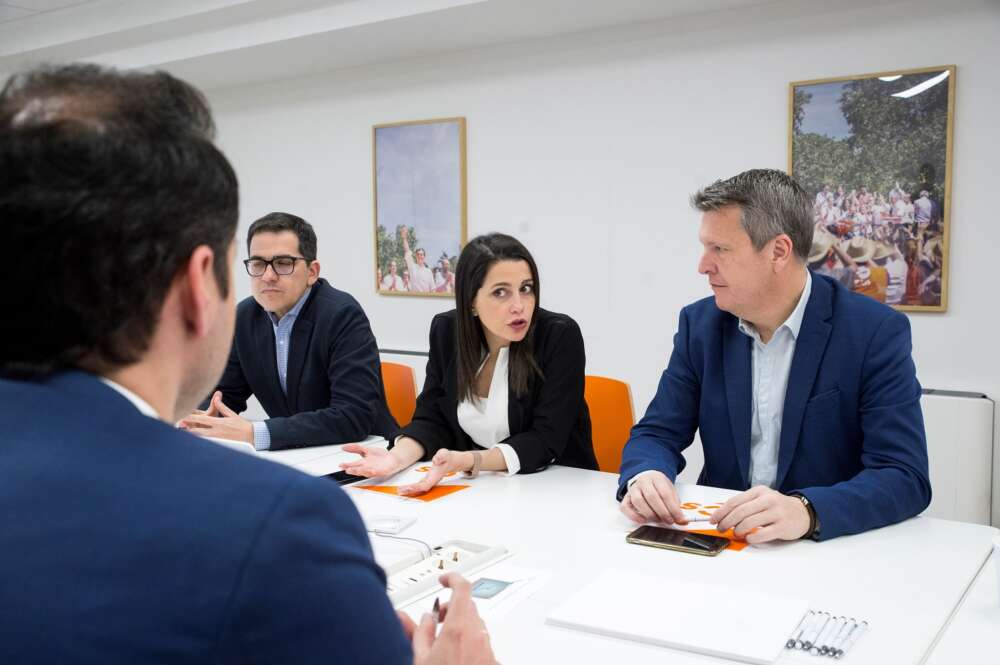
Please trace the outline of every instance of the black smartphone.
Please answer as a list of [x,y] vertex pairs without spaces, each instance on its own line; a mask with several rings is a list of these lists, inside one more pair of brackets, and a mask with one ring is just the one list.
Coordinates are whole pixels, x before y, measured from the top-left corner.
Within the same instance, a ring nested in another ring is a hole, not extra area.
[[344,471],[339,471],[323,476],[334,481],[341,485],[345,485],[364,480],[368,480],[368,478],[363,476],[358,476],[349,474]]
[[627,543],[644,545],[708,556],[714,556],[729,546],[729,540],[722,537],[682,531],[668,528],[644,525],[631,532],[626,538]]

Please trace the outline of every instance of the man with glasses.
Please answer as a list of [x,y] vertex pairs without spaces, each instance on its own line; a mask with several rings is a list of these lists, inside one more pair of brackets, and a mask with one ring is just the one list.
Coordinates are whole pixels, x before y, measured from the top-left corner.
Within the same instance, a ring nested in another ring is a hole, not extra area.
[[[320,265],[316,258],[316,235],[311,225],[299,216],[275,211],[255,221],[247,232],[248,258],[243,262],[251,279],[252,296],[238,305],[234,341],[225,373],[204,408],[185,418],[179,425],[201,435],[252,443],[257,451],[361,441],[373,433],[387,438],[398,428],[386,405],[376,341],[363,310],[356,300],[319,277]],[[253,422],[240,417],[250,395],[255,395],[270,418]]]

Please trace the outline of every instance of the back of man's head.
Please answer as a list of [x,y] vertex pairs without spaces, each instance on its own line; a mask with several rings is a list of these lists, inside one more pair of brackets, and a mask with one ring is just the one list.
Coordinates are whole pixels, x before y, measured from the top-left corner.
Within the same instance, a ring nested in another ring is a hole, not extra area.
[[792,242],[794,254],[803,262],[807,260],[813,239],[813,220],[812,203],[808,195],[796,181],[783,171],[772,169],[752,169],[725,180],[719,180],[695,193],[691,199],[692,206],[703,212],[712,211],[732,205],[740,206],[742,213],[742,227],[750,237],[754,248],[758,252],[772,239],[781,234],[787,234]]
[[229,287],[226,254],[234,236],[238,215],[238,189],[235,174],[223,154],[213,145],[214,126],[207,102],[195,88],[165,73],[126,73],[88,64],[38,68],[9,78],[0,95],[0,244],[4,249],[8,283],[15,287],[4,303],[13,340],[0,347],[0,373],[16,376],[37,375],[73,366],[102,371],[133,364],[147,349],[168,289],[196,247],[207,244],[215,254],[214,275],[224,296]]

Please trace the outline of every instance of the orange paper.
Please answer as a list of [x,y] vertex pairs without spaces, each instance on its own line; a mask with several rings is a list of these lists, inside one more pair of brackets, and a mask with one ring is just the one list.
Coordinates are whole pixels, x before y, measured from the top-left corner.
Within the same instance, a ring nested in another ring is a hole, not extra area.
[[[405,498],[411,498],[427,502],[435,500],[464,489],[471,487],[468,485],[436,485],[426,493],[417,495],[399,495]],[[362,489],[394,495],[398,495],[397,486],[385,485],[360,485],[355,487]]]
[[747,547],[748,543],[744,540],[740,540],[736,538],[732,529],[730,529],[725,532],[720,532],[714,529],[710,529],[706,530],[686,530],[687,532],[720,537],[725,538],[731,542],[727,548],[734,551],[739,551]]

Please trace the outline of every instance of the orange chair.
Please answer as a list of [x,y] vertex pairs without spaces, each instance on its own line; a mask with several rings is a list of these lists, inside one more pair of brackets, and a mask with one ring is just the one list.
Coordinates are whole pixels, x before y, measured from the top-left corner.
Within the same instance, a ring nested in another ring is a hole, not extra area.
[[629,438],[631,428],[634,423],[634,416],[631,392],[628,384],[619,380],[598,376],[586,375],[585,380],[585,400],[590,411],[594,449],[600,471],[618,473],[620,468],[623,447]]
[[390,412],[401,428],[405,427],[412,420],[416,405],[416,384],[414,370],[410,365],[388,362],[381,362],[381,373],[386,395],[387,403]]

